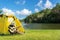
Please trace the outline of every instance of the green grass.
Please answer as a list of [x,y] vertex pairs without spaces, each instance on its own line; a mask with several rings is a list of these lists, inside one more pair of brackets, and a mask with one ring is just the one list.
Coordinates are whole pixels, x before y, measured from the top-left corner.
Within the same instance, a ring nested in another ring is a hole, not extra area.
[[5,35],[1,36],[0,34],[0,40],[60,40],[60,30],[26,30],[26,33],[22,35],[17,34],[19,35],[15,34],[17,35]]

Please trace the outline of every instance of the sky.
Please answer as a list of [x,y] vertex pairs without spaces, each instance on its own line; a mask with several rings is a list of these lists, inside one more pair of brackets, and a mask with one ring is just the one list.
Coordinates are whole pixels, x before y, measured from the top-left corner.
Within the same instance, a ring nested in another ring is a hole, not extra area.
[[11,15],[12,14],[16,16],[17,18],[22,19],[23,19],[32,14],[36,12],[38,12],[42,10],[47,8],[52,9],[55,5],[56,7],[56,3],[60,3],[60,0],[0,0],[0,9],[3,10],[4,13],[6,13],[6,15]]

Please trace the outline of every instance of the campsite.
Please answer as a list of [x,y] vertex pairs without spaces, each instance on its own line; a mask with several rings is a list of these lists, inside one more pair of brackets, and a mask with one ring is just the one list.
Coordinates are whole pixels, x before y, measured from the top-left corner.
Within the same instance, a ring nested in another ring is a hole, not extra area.
[[0,40],[60,40],[60,0],[0,0]]

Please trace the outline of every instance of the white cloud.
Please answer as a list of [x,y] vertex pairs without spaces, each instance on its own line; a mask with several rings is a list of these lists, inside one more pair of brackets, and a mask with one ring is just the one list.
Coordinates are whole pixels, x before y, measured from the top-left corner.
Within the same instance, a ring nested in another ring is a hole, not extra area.
[[37,4],[38,7],[41,7],[42,6],[42,2],[44,1],[40,0]]
[[11,10],[6,8],[2,8],[3,13],[5,13],[5,15],[14,15],[14,12]]
[[46,0],[46,3],[44,5],[43,0],[39,0],[39,1],[36,6],[41,7],[39,8],[46,9],[47,8],[52,9],[55,5],[56,4],[51,4],[53,3],[48,0]]
[[27,2],[25,0],[23,1],[16,1],[15,4],[21,4],[23,5]]
[[20,11],[16,11],[17,14],[24,15],[30,15],[32,12],[31,11],[27,9],[24,9]]
[[35,12],[39,12],[39,9],[35,8]]
[[[24,18],[32,13],[30,10],[26,9],[20,10],[22,11],[17,11],[13,12],[12,10],[6,8],[2,8],[2,10],[4,14],[9,16],[10,15],[14,15],[18,18],[20,19],[24,19]],[[16,16],[16,14],[17,14],[17,15]]]
[[44,8],[52,8],[53,6],[53,4],[48,0],[47,0],[45,4],[44,3]]

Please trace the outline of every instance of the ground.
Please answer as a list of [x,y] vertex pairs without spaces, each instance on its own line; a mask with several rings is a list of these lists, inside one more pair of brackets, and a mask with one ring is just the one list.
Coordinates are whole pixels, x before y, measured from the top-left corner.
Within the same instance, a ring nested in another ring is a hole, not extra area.
[[24,30],[26,31],[25,34],[21,35],[18,34],[14,35],[0,35],[0,40],[60,40],[60,30]]

